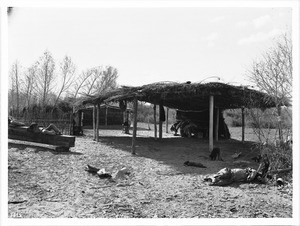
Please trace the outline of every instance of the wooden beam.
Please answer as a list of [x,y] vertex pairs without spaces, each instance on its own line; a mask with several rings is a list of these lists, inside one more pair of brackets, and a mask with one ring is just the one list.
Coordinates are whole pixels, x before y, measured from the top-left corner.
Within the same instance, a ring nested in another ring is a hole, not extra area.
[[219,108],[216,108],[216,116],[215,131],[214,129],[215,133],[215,141],[218,141],[218,137],[219,127]]
[[211,152],[213,149],[213,121],[214,117],[213,119],[214,102],[214,96],[211,95],[209,98],[209,151]]
[[167,108],[166,119],[166,133],[168,133],[168,128],[169,124],[168,126],[168,120],[169,108]]
[[96,125],[96,141],[99,142],[99,130],[100,116],[100,104],[97,104],[97,110]]
[[19,127],[9,127],[8,130],[8,138],[11,139],[39,143],[48,144],[67,148],[74,147],[75,145],[75,138],[74,136],[62,135],[51,135],[40,132],[34,133],[36,132],[29,132],[27,129],[29,128],[26,126],[21,126]]
[[93,140],[96,140],[96,105],[94,105],[93,108]]
[[[159,138],[161,141],[162,137],[162,130],[163,128],[162,129],[163,122],[163,120],[162,122],[160,118],[162,117],[159,117]],[[159,108],[159,115],[161,116],[162,113],[161,110],[163,107],[160,103]]]
[[156,120],[157,122],[156,117],[156,105],[155,103],[153,107],[154,113],[153,117],[154,119],[154,138],[157,139],[157,125]]
[[244,142],[245,138],[245,124],[244,111],[244,107],[241,108],[242,112],[242,142]]
[[137,129],[137,112],[138,104],[137,97],[134,98],[134,102],[133,105],[134,103],[133,118],[133,129],[132,144],[132,153],[134,156],[135,152],[135,148],[136,149],[135,145],[136,141]]

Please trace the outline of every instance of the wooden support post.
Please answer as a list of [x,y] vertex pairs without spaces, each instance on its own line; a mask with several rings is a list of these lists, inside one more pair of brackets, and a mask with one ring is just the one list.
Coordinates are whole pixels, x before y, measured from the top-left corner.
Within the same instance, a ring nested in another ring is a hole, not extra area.
[[96,126],[96,141],[99,142],[99,130],[100,116],[100,104],[97,104],[97,111]]
[[215,130],[215,141],[218,141],[218,137],[219,127],[219,108],[216,108],[216,115],[215,128],[214,132]]
[[73,135],[74,133],[74,126],[73,119],[74,121],[73,112],[75,111],[72,111],[70,115],[70,122],[69,131],[69,135]]
[[135,152],[135,148],[136,149],[135,145],[136,141],[137,129],[137,112],[138,104],[137,97],[134,98],[134,102],[133,105],[134,103],[133,118],[133,129],[132,144],[132,153],[134,156]]
[[166,119],[166,133],[168,133],[168,120],[169,108],[167,108]]
[[108,108],[106,105],[105,110],[105,126],[109,125],[108,124]]
[[156,120],[157,122],[156,117],[156,105],[155,103],[153,108],[154,112],[154,136],[156,140],[157,138],[157,125]]
[[242,112],[242,141],[244,144],[245,136],[245,124],[244,111],[244,107],[241,108]]
[[209,151],[211,152],[213,149],[213,121],[214,117],[213,119],[214,102],[214,96],[211,95],[209,98]]
[[83,127],[84,113],[85,112],[81,111],[81,119],[80,126]]
[[[162,137],[162,128],[163,130],[162,126],[163,124],[163,120],[162,122],[159,116],[159,138],[161,141]],[[162,113],[161,110],[163,107],[163,105],[162,107],[160,103],[159,108],[159,115],[161,116]]]
[[93,140],[96,140],[96,105],[94,105],[93,108]]

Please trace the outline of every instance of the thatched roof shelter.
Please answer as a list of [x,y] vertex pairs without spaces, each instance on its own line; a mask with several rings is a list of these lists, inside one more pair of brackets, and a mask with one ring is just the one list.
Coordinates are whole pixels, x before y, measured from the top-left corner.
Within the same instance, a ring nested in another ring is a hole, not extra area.
[[[132,101],[136,96],[137,100],[155,104],[161,104],[166,107],[183,110],[200,110],[207,109],[208,107],[209,96],[214,96],[215,107],[223,109],[234,109],[243,107],[250,108],[256,107],[257,108],[269,108],[277,106],[273,97],[265,93],[250,89],[244,86],[235,86],[227,84],[214,82],[215,83],[186,83],[164,82],[160,82],[137,87],[131,87],[125,86],[103,94],[87,98],[81,102],[83,105],[88,104],[95,104],[114,101]],[[284,105],[290,105],[288,101],[283,101]]]
[[[120,102],[120,105],[126,106],[124,101],[133,101],[134,106],[133,117],[132,154],[135,154],[135,144],[137,128],[137,102],[142,101],[154,104],[154,122],[155,120],[156,105],[159,105],[160,116],[163,111],[163,106],[180,110],[190,111],[209,110],[209,151],[213,151],[213,135],[216,141],[218,140],[218,132],[213,133],[215,127],[215,131],[218,131],[219,124],[218,119],[214,126],[214,110],[215,108],[218,116],[220,113],[219,109],[229,109],[242,108],[242,139],[244,142],[244,108],[260,108],[264,109],[274,107],[276,107],[276,102],[274,97],[265,93],[250,89],[244,86],[234,86],[222,83],[190,83],[160,82],[137,87],[131,87],[125,86],[103,94],[87,98],[80,103],[80,106],[90,104],[94,105],[94,139],[99,141],[99,107],[101,103],[116,102]],[[162,139],[162,121],[160,118],[159,123],[159,138]],[[281,99],[281,105],[290,106],[289,102]],[[155,124],[155,138],[156,136],[156,121]]]

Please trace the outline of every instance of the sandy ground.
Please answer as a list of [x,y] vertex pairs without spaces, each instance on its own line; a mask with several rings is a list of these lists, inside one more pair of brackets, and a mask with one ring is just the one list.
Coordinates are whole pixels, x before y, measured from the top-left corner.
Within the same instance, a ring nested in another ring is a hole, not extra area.
[[[138,132],[136,155],[131,155],[131,136],[123,134],[120,130],[101,130],[99,143],[92,140],[92,130],[85,130],[85,136],[76,138],[76,146],[69,152],[62,153],[56,152],[43,145],[38,146],[10,141],[8,153],[8,191],[9,218],[96,218],[100,217],[109,218],[127,217],[134,218],[205,218],[228,217],[232,218],[241,217],[274,217],[287,218],[292,217],[292,184],[288,184],[283,187],[277,187],[273,183],[265,184],[234,184],[224,187],[209,186],[203,179],[207,174],[213,174],[225,167],[252,167],[257,168],[258,164],[249,159],[256,154],[251,148],[252,142],[242,143],[236,140],[220,141],[216,144],[221,148],[223,161],[209,161],[208,156],[208,142],[203,140],[190,138],[185,139],[164,133],[164,138],[161,142],[152,138],[154,132],[141,128]],[[107,171],[112,174],[125,166],[129,170],[130,174],[124,178],[115,180],[103,179],[84,170],[87,164]],[[187,160],[201,163],[208,168],[189,167],[182,165]],[[231,155],[237,152],[243,152],[238,162],[234,161]]]

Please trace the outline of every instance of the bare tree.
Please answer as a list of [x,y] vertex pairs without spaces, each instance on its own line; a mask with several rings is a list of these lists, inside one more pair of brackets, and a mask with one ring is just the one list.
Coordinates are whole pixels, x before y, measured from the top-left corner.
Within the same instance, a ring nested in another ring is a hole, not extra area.
[[282,108],[281,107],[287,100],[291,100],[292,96],[292,44],[291,40],[288,35],[284,34],[279,38],[274,47],[270,49],[262,55],[262,59],[254,62],[252,68],[248,72],[248,74],[250,81],[254,82],[259,89],[273,96],[274,96],[276,105],[278,120],[278,128],[279,138],[282,142],[283,137],[282,132],[281,112]]
[[32,65],[32,66],[28,68],[27,72],[25,74],[24,83],[23,92],[25,97],[26,103],[27,108],[29,108],[31,104],[31,102],[33,95],[34,89],[36,89],[36,83],[37,69],[37,65]]
[[118,73],[117,69],[111,66],[107,66],[103,72],[101,78],[100,76],[96,84],[94,93],[95,92],[98,93],[103,93],[109,90],[114,89],[117,85],[116,81],[118,77]]
[[21,83],[22,83],[21,78],[20,67],[21,67],[18,61],[15,61],[12,66],[10,71],[11,89],[11,100],[12,100],[10,104],[11,104],[13,109],[16,110],[16,114],[17,118],[19,116],[20,108],[20,101]]
[[39,60],[37,63],[37,78],[36,76],[38,94],[40,97],[40,101],[43,108],[46,104],[48,100],[49,93],[51,92],[54,87],[55,75],[54,76],[55,64],[54,59],[49,51],[45,51],[42,57],[41,56]]
[[57,103],[62,94],[68,90],[70,88],[74,81],[75,66],[73,62],[72,61],[71,57],[67,56],[65,56],[62,63],[60,64],[61,76],[62,74],[61,81],[61,86],[55,101],[54,104],[55,107]]
[[91,74],[91,77],[90,75],[88,80],[87,78],[84,89],[84,94],[87,95],[93,95],[95,94],[96,86],[98,82],[101,78],[102,74],[102,67],[95,67],[93,68],[88,70],[87,73],[87,74]]
[[105,92],[116,87],[117,85],[116,81],[118,76],[118,72],[117,69],[111,66],[107,66],[103,71],[103,66],[99,66],[87,70],[81,74],[75,85],[74,97],[77,97],[78,94],[85,95],[93,95]]
[[87,82],[93,74],[91,70],[87,70],[87,71],[82,72],[76,80],[74,84],[74,87],[72,98],[76,99],[78,94],[84,94],[84,91],[81,92],[81,90],[83,90],[86,86]]

